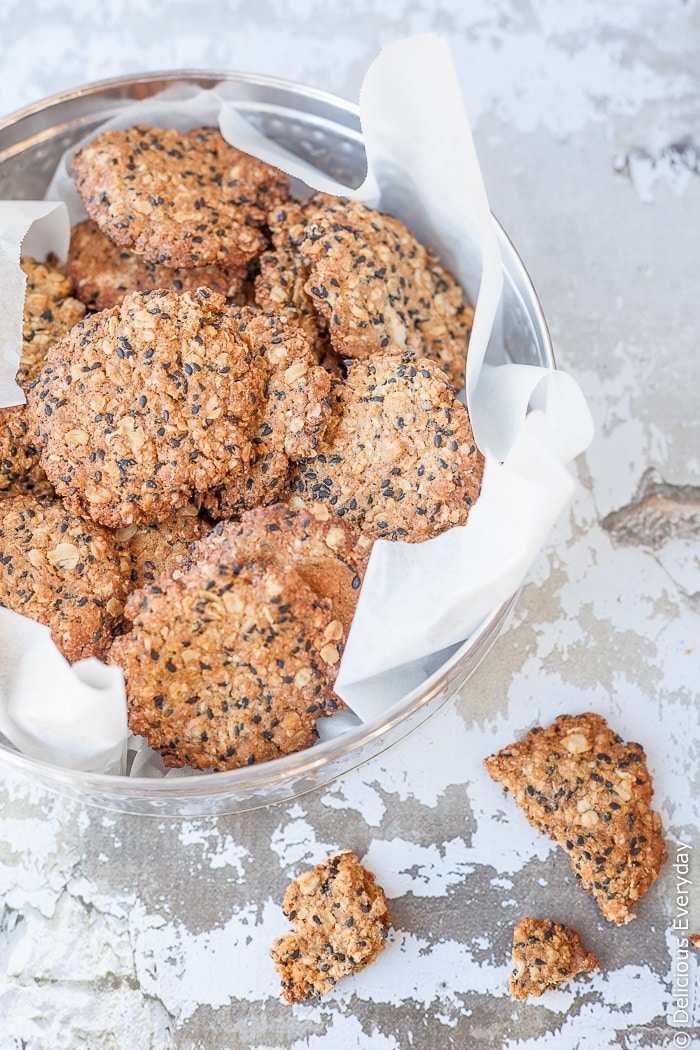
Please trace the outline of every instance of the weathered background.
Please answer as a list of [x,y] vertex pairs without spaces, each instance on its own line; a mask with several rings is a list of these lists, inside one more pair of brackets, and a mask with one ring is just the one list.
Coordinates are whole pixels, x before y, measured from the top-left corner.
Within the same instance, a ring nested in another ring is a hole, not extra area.
[[[697,0],[631,0],[554,3],[549,0],[286,0],[109,0],[0,0],[0,115],[82,82],[133,71],[188,67],[252,70],[300,80],[355,99],[365,70],[384,43],[432,28],[450,39],[493,207],[526,262],[542,300],[560,365],[580,380],[597,422],[596,442],[577,465],[578,493],[530,574],[510,628],[456,698],[406,742],[334,784],[296,802],[244,815],[182,822],[122,816],[68,802],[5,774],[0,785],[0,1049],[132,1050],[377,1048],[649,1048],[700,1045],[697,1027],[672,1028],[678,894],[671,861],[628,927],[612,929],[573,884],[566,857],[530,828],[481,768],[481,759],[538,721],[594,708],[647,750],[672,860],[679,839],[699,850],[698,798],[700,607],[700,411],[699,84],[700,4]],[[290,1008],[277,999],[277,981],[266,953],[274,935],[286,927],[278,904],[288,879],[338,845],[351,845],[378,874],[390,898],[394,929],[380,961],[317,1006]],[[531,1004],[513,1004],[506,992],[512,925],[525,914],[546,914],[575,926],[602,962],[601,970]],[[690,897],[700,929],[700,871],[695,864]]]

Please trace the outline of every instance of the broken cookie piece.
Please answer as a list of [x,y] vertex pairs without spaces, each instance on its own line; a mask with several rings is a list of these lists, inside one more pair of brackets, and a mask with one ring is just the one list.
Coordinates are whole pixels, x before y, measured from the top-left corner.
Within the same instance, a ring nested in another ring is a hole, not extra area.
[[330,991],[341,977],[358,972],[375,960],[384,947],[391,920],[384,892],[377,884],[373,873],[364,868],[352,852],[347,850],[332,853],[326,862],[303,874],[288,887],[282,906],[285,915],[294,925],[294,931],[277,938],[271,951],[274,964],[282,979],[281,996],[290,1003],[313,1001]]
[[173,512],[171,517],[162,522],[145,525],[133,523],[114,532],[115,539],[127,549],[131,563],[129,591],[152,585],[161,574],[169,575],[182,564],[194,543],[205,535],[207,528],[205,521],[198,516],[197,509],[192,503]]
[[40,464],[41,450],[34,441],[33,428],[28,421],[26,405],[18,405],[0,409],[0,492],[12,494],[26,494],[31,493],[38,498],[53,495],[53,489]]
[[37,499],[32,495],[5,496],[0,502],[0,605],[49,627],[55,644],[70,662],[90,656],[102,656],[110,644],[113,632],[119,625],[128,587],[130,563],[128,553],[109,531],[71,513],[59,499]]
[[70,245],[66,265],[66,274],[75,282],[75,295],[91,310],[100,311],[118,305],[128,292],[167,289],[175,291],[194,291],[203,285],[230,298],[241,291],[247,276],[245,268],[228,273],[214,266],[175,269],[147,261],[142,257],[112,243],[93,220],[87,220],[72,227]]
[[85,305],[74,297],[73,282],[53,259],[41,262],[24,255],[21,260],[21,267],[26,277],[22,335],[23,343],[16,381],[25,391],[44,366],[46,355],[50,347],[64,337],[72,326],[84,317]]
[[255,423],[247,435],[247,458],[245,471],[227,477],[204,496],[202,507],[215,519],[236,517],[247,508],[275,503],[287,497],[292,464],[307,456],[314,457],[330,415],[329,401],[330,379],[326,369],[316,364],[304,335],[296,327],[286,325],[276,315],[245,307],[228,311],[227,317],[235,329],[236,338],[247,351],[265,378],[264,392]]
[[540,996],[547,990],[555,988],[579,974],[589,972],[599,967],[598,959],[583,947],[580,936],[576,931],[550,919],[537,919],[527,917],[514,928],[512,956],[514,967],[509,979],[509,990],[514,999],[523,1000],[530,996]]
[[567,852],[580,887],[594,896],[605,918],[621,925],[633,919],[632,907],[646,894],[667,857],[659,815],[650,808],[653,789],[643,748],[637,743],[624,743],[600,715],[588,713],[578,716],[562,715],[549,728],[535,727],[523,741],[509,746],[484,761],[491,776],[511,791],[515,801],[532,825],[553,837]]

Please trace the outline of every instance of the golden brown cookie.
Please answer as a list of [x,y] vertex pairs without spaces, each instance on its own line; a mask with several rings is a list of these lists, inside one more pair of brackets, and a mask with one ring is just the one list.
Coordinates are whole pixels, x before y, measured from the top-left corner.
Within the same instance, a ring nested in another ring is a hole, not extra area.
[[689,935],[688,939],[691,946],[700,952],[700,932]]
[[24,390],[35,379],[43,367],[48,349],[65,336],[69,329],[84,317],[85,305],[73,296],[73,282],[52,260],[42,263],[26,256],[21,259],[21,267],[27,277],[23,315],[23,346],[16,380]]
[[267,212],[288,197],[288,179],[282,172],[232,147],[215,128],[197,128],[185,133],[170,129],[136,126],[125,130],[104,132],[75,154],[71,170],[88,214],[115,244],[143,255],[148,262],[186,268],[214,265],[235,272],[242,270],[267,244],[262,228]]
[[270,504],[285,498],[288,494],[291,463],[315,454],[330,417],[330,379],[326,370],[316,364],[304,336],[297,328],[286,325],[275,315],[255,309],[231,310],[238,338],[246,345],[265,378],[264,398],[256,424],[250,435],[250,455],[245,471],[230,477],[206,494],[202,505],[215,519],[236,516],[246,508]]
[[330,991],[340,978],[360,971],[375,960],[384,948],[391,920],[384,891],[377,884],[374,874],[363,867],[351,851],[345,850],[330,854],[326,862],[303,874],[288,886],[282,905],[285,916],[293,923],[295,930],[276,939],[270,954],[282,981],[281,996],[290,1003],[314,1001]]
[[473,308],[465,302],[462,289],[434,252],[423,246],[403,223],[362,203],[318,193],[303,205],[278,209],[269,216],[275,250],[262,261],[258,298],[294,312],[303,327],[328,333],[333,349],[342,358],[373,360],[387,347],[397,347],[417,357],[436,361],[457,391],[463,386],[468,341],[473,321]]
[[308,269],[299,251],[299,246],[305,236],[304,206],[296,202],[288,202],[268,215],[273,247],[260,257],[260,272],[255,281],[255,300],[265,309],[273,312],[285,321],[296,324],[304,331],[310,346],[318,358],[325,356],[330,350],[326,321],[316,310],[313,298],[306,292],[305,286],[308,279]]
[[516,805],[524,812],[530,823],[557,841],[566,851],[581,888],[594,896],[604,916],[618,925],[633,919],[632,908],[646,894],[667,857],[659,815],[650,808],[653,789],[643,748],[637,743],[624,743],[600,715],[589,713],[576,716],[562,715],[549,728],[535,727],[522,742],[512,744],[484,761],[490,775],[512,792]]
[[227,557],[226,547],[206,540],[200,554],[195,550],[189,570],[132,594],[124,612],[134,622],[130,632],[114,641],[108,660],[122,667],[126,680],[130,727],[163,756],[166,765],[221,770],[269,760],[310,746],[317,738],[315,719],[339,708],[330,684],[331,670],[337,663],[342,624],[330,614],[330,603],[318,597],[294,570],[258,564],[251,566],[233,565]]
[[53,495],[53,489],[40,464],[41,449],[35,444],[33,429],[28,421],[26,405],[19,405],[7,408],[0,408],[0,491],[14,494],[33,493],[36,497]]
[[0,503],[0,604],[50,627],[55,644],[71,663],[83,657],[105,654],[122,613],[128,587],[130,563],[128,555],[108,531],[71,513],[60,500],[39,500],[29,496],[7,496]]
[[130,582],[129,589],[135,590],[153,583],[162,574],[168,575],[181,564],[189,554],[193,543],[204,536],[209,527],[199,515],[196,506],[189,504],[172,513],[171,517],[162,522],[145,525],[133,523],[116,530],[114,534],[117,541],[127,549],[131,560]]
[[111,527],[166,520],[174,511],[233,474],[245,471],[251,456],[250,432],[256,427],[265,396],[266,372],[238,333],[238,322],[228,314],[224,297],[203,288],[193,293],[157,292],[128,294],[119,306],[100,313],[74,327],[66,338],[51,349],[46,367],[29,394],[30,409],[44,446],[42,464],[54,486],[73,509]]
[[509,990],[514,999],[523,1000],[530,996],[540,996],[547,990],[555,988],[579,974],[589,972],[599,967],[599,962],[595,956],[583,948],[580,936],[576,931],[550,919],[536,919],[527,917],[514,928],[512,956],[514,967],[509,979]]
[[240,293],[247,278],[247,271],[243,268],[237,272],[226,273],[223,269],[211,266],[188,269],[175,269],[147,261],[142,257],[112,243],[91,219],[73,226],[65,271],[75,284],[75,294],[90,310],[99,311],[116,306],[130,291],[150,291],[160,289],[168,289],[179,292],[194,291],[203,286],[232,298]]
[[218,524],[197,547],[198,556],[214,547],[220,552],[226,549],[226,556],[235,565],[270,564],[292,567],[317,595],[330,601],[333,617],[341,621],[346,636],[351,624],[372,547],[371,538],[346,527],[337,517],[325,522],[316,521],[307,511],[291,509],[286,503],[243,512],[239,523],[227,522]]
[[332,386],[331,417],[315,458],[301,462],[292,477],[292,493],[308,505],[318,504],[376,538],[401,539],[413,542],[425,540],[455,525],[464,524],[481,485],[483,458],[476,447],[466,408],[457,399],[445,375],[431,360],[414,360],[399,350],[387,351],[373,363],[357,361],[350,366],[347,379]]

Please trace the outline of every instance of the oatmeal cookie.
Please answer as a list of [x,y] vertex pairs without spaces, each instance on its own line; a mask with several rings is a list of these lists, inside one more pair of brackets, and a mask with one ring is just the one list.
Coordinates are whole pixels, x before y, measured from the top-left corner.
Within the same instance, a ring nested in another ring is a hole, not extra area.
[[154,583],[161,574],[170,575],[184,560],[189,554],[193,544],[204,536],[209,527],[198,514],[197,509],[193,504],[187,504],[163,522],[147,524],[133,523],[116,530],[114,534],[117,541],[127,549],[131,564],[129,590],[135,590]]
[[354,361],[345,381],[335,383],[331,395],[331,417],[315,458],[301,462],[293,474],[291,487],[295,497],[310,505],[320,502],[331,512],[376,538],[401,539],[413,542],[427,539],[453,526],[463,524],[480,490],[484,459],[476,448],[466,408],[458,401],[444,373],[431,360],[414,360],[399,350],[384,353],[375,363]]
[[274,503],[288,496],[291,464],[315,454],[330,417],[330,379],[326,370],[315,363],[303,334],[296,328],[285,325],[278,316],[256,309],[231,310],[231,317],[235,319],[237,335],[247,347],[265,377],[264,401],[254,430],[250,436],[250,457],[245,472],[232,476],[204,496],[203,507],[215,518],[230,518],[247,508]]
[[232,299],[240,294],[247,278],[247,270],[243,268],[236,272],[225,273],[223,269],[212,266],[173,269],[157,263],[148,262],[142,257],[112,243],[91,219],[73,226],[65,273],[74,281],[76,295],[90,310],[99,311],[116,306],[130,291],[150,291],[160,289],[193,292],[203,285]]
[[558,842],[566,851],[581,888],[594,896],[604,916],[619,925],[633,919],[632,907],[646,894],[667,857],[659,815],[650,808],[653,789],[643,748],[637,743],[624,743],[600,715],[589,713],[577,716],[562,715],[549,728],[535,727],[522,742],[512,744],[484,761],[490,775],[513,793],[515,803],[525,814],[531,824]]
[[48,626],[55,643],[71,663],[83,657],[103,655],[110,644],[113,631],[119,622],[127,592],[130,566],[128,555],[107,530],[72,514],[60,500],[40,500],[27,496],[7,496],[1,500],[0,543],[0,604]]
[[266,238],[262,228],[267,212],[288,197],[288,179],[281,171],[232,147],[215,128],[197,128],[185,133],[170,129],[136,126],[125,130],[104,132],[75,154],[71,170],[88,214],[115,244],[143,255],[148,262],[186,268],[214,265],[237,273],[266,247]]
[[363,867],[351,850],[342,850],[329,855],[327,861],[304,873],[288,887],[282,906],[285,916],[294,924],[294,931],[277,938],[270,953],[282,980],[281,996],[291,1004],[316,1000],[330,991],[340,978],[360,971],[375,960],[384,948],[391,921],[384,892],[377,884],[374,874]]
[[129,293],[118,307],[100,313],[74,327],[66,338],[51,349],[45,370],[29,393],[30,408],[43,445],[42,464],[53,484],[72,509],[111,527],[166,520],[173,512],[232,475],[245,472],[252,454],[251,441],[265,398],[266,370],[237,330],[240,322],[227,311],[224,297],[203,288],[191,293],[165,292]]
[[255,281],[255,300],[265,309],[273,312],[287,322],[293,323],[302,329],[318,360],[332,353],[325,320],[317,311],[313,297],[304,289],[309,277],[308,269],[299,251],[299,246],[305,236],[304,205],[296,202],[288,202],[268,215],[273,247],[259,258],[260,272]]
[[442,368],[457,391],[464,385],[466,356],[474,309],[465,302],[462,289],[433,251],[423,246],[403,223],[362,203],[318,194],[302,205],[273,211],[270,220],[275,250],[262,265],[258,294],[295,312],[299,323],[328,333],[334,351],[342,358],[373,360],[387,347],[399,347],[416,357],[432,359]]
[[514,967],[509,979],[509,990],[514,999],[523,1000],[530,996],[540,996],[547,990],[555,988],[579,974],[589,972],[600,967],[597,958],[582,946],[580,935],[575,931],[550,919],[536,919],[527,917],[514,928],[512,956]]
[[339,705],[331,688],[329,671],[337,662],[342,625],[331,617],[329,603],[315,595],[295,570],[263,565],[243,566],[231,564],[225,551],[209,543],[200,556],[195,554],[189,570],[133,593],[124,611],[133,624],[131,632],[115,640],[108,658],[123,669],[126,681],[130,727],[162,755],[166,765],[221,770],[266,761],[310,746],[317,738],[315,723],[318,716],[332,713]]
[[17,494],[32,493],[37,497],[53,495],[53,489],[40,464],[41,449],[35,443],[33,428],[28,421],[26,404],[0,409],[0,492]]
[[227,522],[218,524],[197,547],[198,556],[215,546],[220,553],[223,549],[233,565],[250,565],[260,562],[293,568],[314,592],[330,602],[333,616],[341,622],[345,638],[350,628],[372,546],[371,538],[348,528],[336,518],[326,522],[316,521],[307,511],[291,509],[286,503],[244,512],[239,523]]
[[21,267],[27,277],[23,315],[23,344],[16,382],[24,389],[35,379],[43,367],[48,349],[64,337],[71,327],[84,317],[85,305],[73,296],[74,291],[73,282],[53,260],[42,263],[26,256],[21,258]]

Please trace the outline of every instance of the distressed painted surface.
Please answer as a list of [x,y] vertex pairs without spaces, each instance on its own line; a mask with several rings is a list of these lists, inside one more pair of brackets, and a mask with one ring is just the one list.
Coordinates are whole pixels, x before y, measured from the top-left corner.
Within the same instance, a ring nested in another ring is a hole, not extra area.
[[[448,1047],[571,1048],[665,1047],[674,1045],[672,993],[680,959],[672,925],[679,908],[676,840],[700,849],[698,771],[700,651],[698,480],[700,469],[700,303],[697,291],[700,184],[695,142],[700,115],[696,50],[700,20],[698,0],[574,4],[494,2],[262,0],[258,3],[114,0],[109,4],[0,0],[1,113],[83,80],[165,67],[228,67],[279,74],[355,97],[364,70],[382,43],[412,32],[435,28],[450,38],[475,130],[491,202],[528,265],[545,308],[559,361],[585,388],[599,429],[593,446],[580,463],[577,496],[531,572],[510,629],[457,697],[411,738],[327,788],[292,803],[244,815],[184,822],[136,819],[82,807],[7,776],[0,791],[0,1048],[175,1048],[186,1050]],[[481,759],[541,720],[591,709],[601,712],[625,736],[645,745],[672,858],[629,927],[611,928],[574,885],[566,857],[530,827],[483,771]],[[286,929],[279,902],[288,880],[334,847],[348,845],[365,858],[387,890],[395,925],[379,962],[316,1006],[289,1008],[280,1001],[267,951],[274,935]],[[506,994],[511,927],[525,914],[547,914],[578,929],[603,968],[531,1004],[514,1004]],[[700,929],[700,863],[689,872],[691,921]]]

